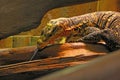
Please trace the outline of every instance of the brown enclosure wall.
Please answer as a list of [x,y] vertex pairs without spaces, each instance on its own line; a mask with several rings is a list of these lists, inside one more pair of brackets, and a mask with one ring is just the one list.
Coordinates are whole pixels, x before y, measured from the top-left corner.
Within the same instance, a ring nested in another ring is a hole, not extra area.
[[37,38],[38,39],[37,35],[38,36],[41,29],[45,26],[47,22],[51,19],[62,17],[69,17],[83,14],[96,11],[101,11],[105,10],[104,11],[108,10],[109,12],[109,10],[116,11],[120,11],[120,0],[100,0],[96,2],[94,2],[83,4],[77,5],[65,7],[56,9],[50,11],[46,14],[45,15],[42,20],[40,27],[37,28],[27,32],[20,33],[19,36],[13,36],[8,38],[1,41],[0,42],[0,48],[18,47],[33,45],[37,44],[36,43]]

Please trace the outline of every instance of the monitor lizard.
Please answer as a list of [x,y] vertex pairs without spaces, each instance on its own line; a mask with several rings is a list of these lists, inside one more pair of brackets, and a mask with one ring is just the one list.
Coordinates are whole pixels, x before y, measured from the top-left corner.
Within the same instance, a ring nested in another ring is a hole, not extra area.
[[48,22],[46,27],[40,32],[40,36],[44,36],[43,41],[43,43],[41,43],[38,39],[37,45],[38,43],[38,49],[42,49],[48,45],[50,44],[54,44],[55,40],[56,40],[64,36],[66,37],[66,42],[79,42],[92,43],[96,43],[102,40],[106,43],[106,45],[110,51],[114,51],[118,49],[120,49],[120,14],[119,12],[111,11],[98,11],[96,12],[88,13],[83,15],[71,17],[69,18],[61,18],[53,19]]

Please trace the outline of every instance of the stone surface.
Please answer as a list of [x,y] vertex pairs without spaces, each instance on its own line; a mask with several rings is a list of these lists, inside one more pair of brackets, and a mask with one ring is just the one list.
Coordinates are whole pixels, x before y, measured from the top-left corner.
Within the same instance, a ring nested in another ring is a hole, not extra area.
[[60,1],[56,0],[46,0],[48,1],[44,0],[11,0],[13,1],[5,0],[1,0],[0,3],[0,39],[8,37],[8,36],[12,35],[25,31],[29,30],[33,28],[35,28],[39,25],[41,20],[43,16],[47,11],[52,9],[54,8],[70,5],[82,3],[93,1],[97,1],[95,0],[58,0]]

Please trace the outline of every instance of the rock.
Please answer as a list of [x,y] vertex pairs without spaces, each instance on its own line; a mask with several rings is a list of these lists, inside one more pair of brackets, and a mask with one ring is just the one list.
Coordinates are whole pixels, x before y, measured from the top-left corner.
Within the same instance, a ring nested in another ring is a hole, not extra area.
[[52,9],[54,8],[70,5],[82,3],[93,1],[97,1],[95,0],[58,0],[60,1],[56,0],[46,0],[48,1],[42,0],[11,0],[13,1],[5,0],[1,0],[0,3],[0,39],[2,39],[12,35],[17,34],[24,31],[30,30],[30,29],[38,27],[43,16],[47,11]]

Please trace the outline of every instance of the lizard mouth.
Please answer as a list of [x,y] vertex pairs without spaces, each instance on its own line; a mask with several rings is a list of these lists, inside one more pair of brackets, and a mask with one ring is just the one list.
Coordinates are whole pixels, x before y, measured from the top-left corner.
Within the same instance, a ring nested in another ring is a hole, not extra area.
[[45,47],[50,44],[54,44],[55,40],[61,38],[61,37],[65,37],[68,36],[69,32],[70,34],[70,30],[65,30],[61,27],[55,27],[51,33],[49,34],[47,34],[47,36],[44,41],[44,42],[40,44],[39,48],[41,49]]

